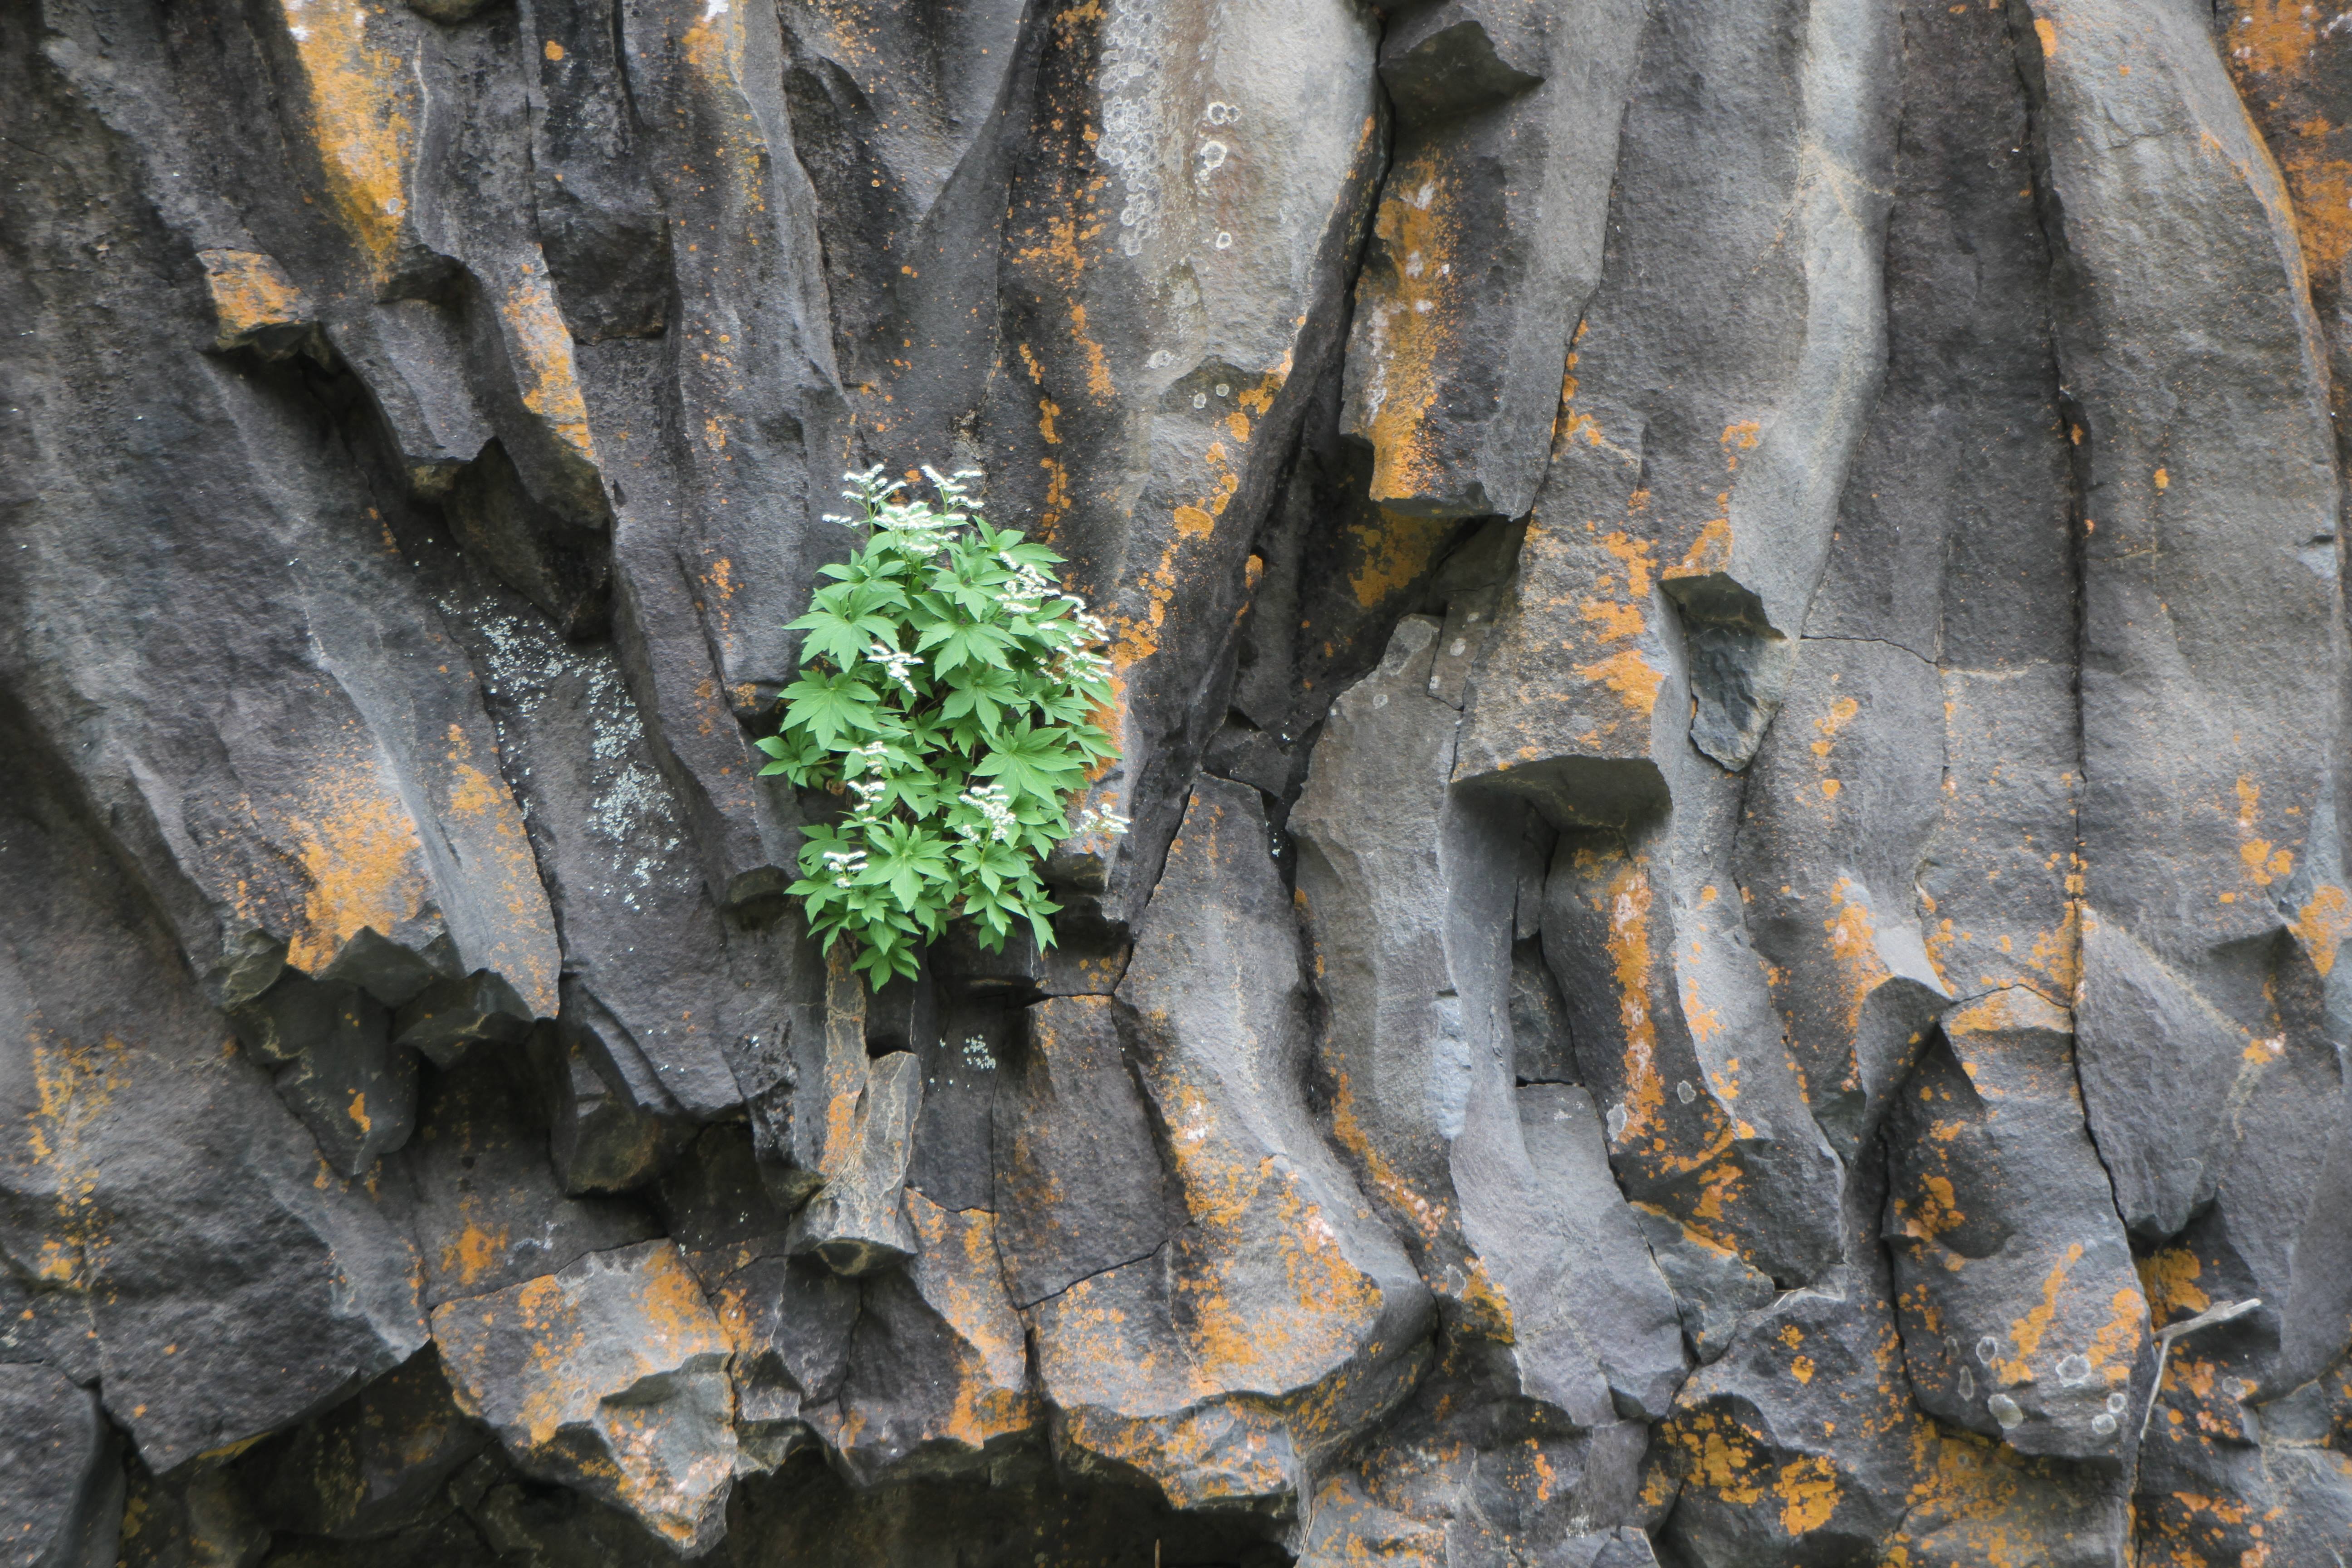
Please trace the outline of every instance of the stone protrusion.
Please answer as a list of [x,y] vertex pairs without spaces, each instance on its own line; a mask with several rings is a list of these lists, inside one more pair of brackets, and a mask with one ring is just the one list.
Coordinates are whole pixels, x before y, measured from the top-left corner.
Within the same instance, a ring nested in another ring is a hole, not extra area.
[[1084,1279],[1155,1254],[1184,1221],[1182,1203],[1164,1166],[1149,1101],[1127,1059],[1110,998],[1054,999],[1032,1010],[1027,1050],[1002,1081],[994,1124],[996,1242],[1014,1304],[1028,1309]]
[[278,1069],[274,1081],[280,1097],[311,1131],[328,1163],[344,1175],[361,1175],[381,1157],[404,1145],[414,1126],[418,1079],[417,1057],[405,1046],[393,1042],[388,1011],[363,992],[341,988],[326,1031],[307,1040],[289,1064]]
[[772,1469],[815,1439],[809,1410],[836,1399],[846,1370],[850,1341],[859,1312],[860,1289],[812,1257],[791,1257],[786,1247],[791,1215],[770,1191],[754,1142],[739,1128],[721,1125],[705,1129],[665,1175],[655,1192],[657,1210],[703,1287],[734,1353],[730,1362],[738,1438],[747,1461]]
[[1430,618],[1402,622],[1381,667],[1335,701],[1291,827],[1301,846],[1300,889],[1330,1015],[1322,1059],[1333,1084],[1336,1138],[1466,1331],[1492,1338],[1517,1364],[1516,1393],[1582,1426],[1605,1425],[1616,1408],[1660,1414],[1685,1368],[1672,1300],[1608,1172],[1599,1117],[1582,1089],[1560,1084],[1516,1088],[1511,1006],[1519,954],[1513,942],[1522,858],[1543,858],[1525,832],[1527,813],[1454,792],[1447,783],[1459,714],[1427,689],[1441,628]]
[[1545,471],[1570,339],[1601,274],[1618,134],[1643,27],[1640,7],[1602,0],[1545,7],[1511,0],[1449,0],[1400,16],[1384,35],[1379,69],[1396,115],[1395,142],[1367,258],[1356,286],[1342,429],[1372,446],[1370,499],[1401,514],[1525,516]]
[[698,1555],[722,1536],[738,1451],[726,1362],[732,1349],[675,1243],[665,1239],[584,1257],[561,1270],[493,1293],[445,1302],[434,1311],[434,1331],[459,1406],[489,1426],[514,1462],[528,1474],[574,1487],[628,1513],[680,1555]]
[[427,1522],[436,1515],[449,1479],[491,1439],[455,1401],[436,1352],[428,1348],[394,1371],[367,1385],[356,1397],[297,1429],[285,1442],[258,1489],[276,1516],[301,1533],[360,1542]]
[[1935,667],[1906,650],[1882,643],[1824,638],[1807,641],[1775,726],[1751,766],[1738,844],[1738,868],[1757,951],[1770,967],[1773,995],[1813,1119],[1843,1160],[1855,1163],[1952,995],[1926,943],[1915,904],[1917,870],[1945,805],[1943,689]]
[[1044,1397],[1057,1410],[1054,1442],[1069,1463],[1111,1474],[1140,1472],[1180,1508],[1213,1504],[1285,1510],[1308,1495],[1318,1471],[1409,1390],[1425,1361],[1433,1315],[1428,1289],[1312,1128],[1301,1091],[1311,1041],[1294,917],[1266,848],[1265,818],[1255,791],[1203,776],[1195,780],[1186,817],[1138,937],[1136,956],[1113,1001],[1128,1055],[1159,1127],[1186,1221],[1159,1251],[1079,1280],[1028,1310]]
[[834,1110],[843,1122],[829,1129],[821,1187],[793,1220],[791,1247],[795,1254],[814,1254],[837,1274],[853,1279],[893,1267],[912,1256],[919,1247],[902,1202],[915,1126],[921,1108],[922,1084],[919,1059],[910,1052],[896,1052],[868,1060],[861,1052],[857,1060],[866,1067],[865,1081],[845,1108],[837,1097]]
[[0,1536],[12,1561],[36,1568],[96,1568],[115,1559],[124,1505],[124,1477],[118,1445],[95,1396],[49,1365],[0,1363],[0,1480],[6,1496],[0,1503]]
[[522,1039],[532,1021],[531,1013],[509,983],[492,972],[479,971],[461,980],[434,982],[396,1011],[393,1023],[394,1043],[415,1050],[436,1068],[448,1068],[476,1042],[512,1043]]
[[2119,1395],[2128,1404],[2149,1331],[2148,1310],[2104,1166],[2084,1126],[2069,1017],[2034,993],[2018,987],[1997,992],[1948,1014],[1939,1037],[1905,1084],[1887,1121],[1888,1196],[1885,1224],[1909,1383],[1922,1409],[1944,1423],[2000,1440],[2024,1454],[2115,1460],[2128,1453],[2135,1431],[2111,1405]]

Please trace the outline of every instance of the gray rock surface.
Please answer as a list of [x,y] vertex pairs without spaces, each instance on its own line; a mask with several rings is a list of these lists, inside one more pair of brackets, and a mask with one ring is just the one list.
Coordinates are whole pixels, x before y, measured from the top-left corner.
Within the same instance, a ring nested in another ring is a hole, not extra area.
[[[36,1568],[647,1568],[676,1561],[1020,1568],[1046,1563],[2337,1568],[2352,1532],[2352,970],[2341,521],[2352,348],[2352,30],[2336,6],[2143,0],[26,0],[0,10],[0,1553]],[[959,923],[910,980],[870,993],[786,897],[807,802],[755,773],[817,567],[844,554],[837,475],[978,467],[997,519],[1043,535],[1111,626],[1118,758],[1075,801],[1132,818],[1053,857],[1059,942],[986,953]]]

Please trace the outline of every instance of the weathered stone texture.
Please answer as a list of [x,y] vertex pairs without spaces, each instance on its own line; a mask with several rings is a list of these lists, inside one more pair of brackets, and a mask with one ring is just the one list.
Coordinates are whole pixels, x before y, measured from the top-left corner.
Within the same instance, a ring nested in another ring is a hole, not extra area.
[[[28,1568],[651,1568],[658,1563],[1785,1568],[2339,1568],[2352,1545],[2352,1003],[2347,638],[2340,537],[2352,391],[2352,9],[2268,0],[26,0],[0,7],[0,1557]],[[992,512],[1050,541],[1112,628],[1118,758],[1076,802],[1132,818],[1052,858],[1060,942],[984,954],[961,927],[878,994],[810,942],[786,889],[809,801],[755,773],[815,571],[852,543],[825,516],[845,468],[981,468]]]

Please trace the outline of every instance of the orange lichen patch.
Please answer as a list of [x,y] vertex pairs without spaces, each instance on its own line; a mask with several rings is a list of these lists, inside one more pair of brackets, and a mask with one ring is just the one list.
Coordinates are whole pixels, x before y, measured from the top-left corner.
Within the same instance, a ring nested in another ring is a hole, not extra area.
[[2024,1383],[2033,1378],[2027,1359],[2036,1352],[2055,1315],[2068,1273],[2082,1258],[2084,1249],[2080,1243],[2072,1244],[2044,1279],[2041,1300],[2022,1317],[2012,1321],[2011,1337],[2016,1354],[1997,1363],[1996,1372],[2008,1383]]
[[381,10],[322,0],[280,0],[286,25],[302,68],[316,143],[331,199],[338,215],[368,258],[379,283],[390,276],[398,247],[415,139],[413,65],[401,49],[370,42],[370,29],[389,36],[401,25]]
[[2069,897],[2058,929],[2037,933],[2028,952],[2027,965],[2046,976],[2058,997],[2072,996],[2080,973],[2081,933],[2081,906],[2079,900]]
[[1902,1234],[1914,1239],[1933,1240],[1959,1227],[1968,1217],[1958,1205],[1953,1184],[1944,1175],[1928,1174],[1919,1181],[1919,1195],[1913,1199],[1898,1194],[1893,1200],[1894,1212],[1900,1224]]
[[[1780,1468],[1771,1489],[1780,1502],[1782,1529],[1792,1538],[1801,1538],[1826,1524],[1835,1509],[1841,1494],[1835,1470],[1828,1458],[1805,1455]],[[1810,1382],[1811,1363],[1800,1356],[1797,1363],[1806,1369],[1799,1374],[1801,1382]]]
[[369,773],[328,778],[313,788],[316,815],[287,818],[307,883],[298,928],[289,935],[289,963],[311,973],[327,963],[349,939],[366,928],[389,936],[424,911],[431,897],[416,823],[392,791],[379,787],[371,769]]
[[2315,970],[2323,977],[2329,975],[2346,934],[2352,931],[2352,898],[2348,898],[2345,889],[2330,883],[2318,886],[2287,928],[2303,946]]
[[1420,517],[1380,510],[1372,521],[1351,525],[1347,531],[1348,552],[1354,563],[1348,579],[1350,592],[1360,607],[1374,610],[1412,587],[1424,576],[1458,526],[1454,520]]
[[1085,247],[1101,232],[1099,223],[1082,227],[1075,214],[1066,211],[1047,216],[1041,227],[1042,238],[1015,251],[1016,261],[1043,274],[1048,291],[1068,301],[1069,339],[1078,349],[1085,364],[1087,393],[1099,405],[1113,402],[1117,388],[1103,345],[1091,335],[1081,287],[1087,262]]
[[[1608,924],[1605,941],[1617,989],[1620,1021],[1625,1035],[1623,1124],[1618,1139],[1628,1143],[1641,1133],[1653,1131],[1664,1105],[1665,1086],[1658,1065],[1656,1028],[1649,1003],[1653,967],[1648,926],[1653,894],[1644,867],[1630,858],[1608,879],[1603,896]],[[1580,867],[1592,852],[1580,850],[1577,858]]]
[[2295,227],[2308,275],[2315,279],[2332,280],[2339,276],[2348,255],[2352,255],[2352,162],[2323,156],[2303,146],[2290,146],[2279,162],[2295,214]]
[[2045,58],[2054,57],[2058,46],[2055,27],[2053,22],[2046,18],[2035,18],[2034,29]]
[[2297,73],[2306,65],[2319,38],[2317,9],[2301,0],[2234,0],[2225,48],[2232,65],[2242,70],[2265,74]]
[[2260,809],[2261,786],[2246,775],[2240,775],[2234,783],[2234,791],[2239,804],[2236,821],[2241,830],[2252,830]]
[[44,1237],[32,1270],[46,1282],[83,1289],[92,1282],[93,1257],[107,1246],[98,1194],[100,1152],[84,1140],[107,1114],[115,1097],[130,1087],[129,1046],[110,1034],[96,1047],[78,1044],[36,1028],[27,1039],[36,1104],[26,1117],[26,1147],[31,1161],[54,1184],[52,1234]]
[[993,1215],[985,1211],[950,1212],[909,1188],[905,1196],[907,1216],[921,1243],[919,1253],[907,1267],[917,1289],[955,1336],[953,1382],[950,1403],[930,1439],[943,1438],[976,1449],[998,1437],[1034,1426],[1043,1411],[1028,1383],[1024,1329],[1005,1293],[996,1251]]
[[[1697,976],[1695,973],[1685,980],[1683,995],[1684,1020],[1696,1040],[1703,1043],[1712,1040],[1724,1027],[1717,1011],[1705,1004]],[[1727,1080],[1717,1074],[1714,1079],[1718,1094],[1732,1100],[1738,1098],[1736,1080]],[[1736,1067],[1737,1058],[1733,1058],[1732,1065]]]
[[734,88],[740,85],[746,42],[739,7],[727,5],[706,5],[696,22],[679,37],[683,55],[697,72],[714,84]]
[[1040,466],[1047,474],[1047,490],[1039,515],[1039,527],[1042,535],[1051,543],[1054,539],[1054,529],[1068,512],[1070,502],[1067,468],[1056,459],[1045,458],[1040,459]]
[[1462,248],[1442,153],[1431,149],[1398,165],[1390,174],[1375,223],[1376,234],[1391,264],[1378,278],[1382,287],[1358,309],[1369,308],[1368,373],[1362,397],[1364,429],[1375,450],[1369,493],[1375,501],[1409,500],[1448,489],[1444,452],[1429,441],[1425,423],[1455,353],[1457,296],[1465,281],[1454,279],[1450,261]]
[[2290,850],[2275,849],[2270,840],[2253,838],[2241,845],[2240,852],[2245,876],[2259,886],[2267,886],[2273,880],[2291,874],[2294,857]]
[[2153,1319],[2161,1324],[2202,1312],[2211,1306],[2211,1299],[2196,1282],[2201,1276],[2201,1261],[2186,1247],[2175,1247],[2161,1249],[2136,1260],[2136,1268]]
[[[1171,1072],[1150,1071],[1154,1098],[1167,1110],[1176,1173],[1193,1224],[1177,1236],[1170,1258],[1124,1266],[1083,1280],[1034,1310],[1039,1363],[1071,1445],[1149,1473],[1180,1505],[1295,1485],[1295,1447],[1341,1433],[1367,1400],[1378,1406],[1402,1391],[1417,1368],[1412,1357],[1379,1360],[1380,1288],[1344,1257],[1332,1219],[1308,1193],[1302,1173],[1252,1143],[1222,1100],[1225,1086],[1193,1079],[1181,1058]],[[1391,1386],[1360,1387],[1369,1374]]]
[[1934,928],[1925,934],[1924,944],[1929,962],[1939,981],[1949,990],[1951,985],[1946,963],[1951,949],[1960,939],[1952,919],[1946,917],[1939,920]]
[[1823,738],[1811,743],[1811,750],[1816,757],[1827,757],[1832,749],[1839,732],[1859,714],[1860,703],[1853,697],[1842,697],[1833,703],[1826,715],[1816,721],[1816,728]]
[[1638,651],[1628,649],[1576,668],[1579,676],[1587,681],[1597,683],[1614,692],[1629,710],[1645,718],[1653,713],[1663,678]]
[[1869,909],[1853,879],[1841,877],[1832,889],[1832,913],[1822,922],[1828,938],[1829,953],[1838,973],[1844,1001],[1845,1047],[1850,1050],[1869,997],[1891,974],[1880,952]]
[[1739,452],[1753,450],[1760,442],[1761,422],[1753,419],[1735,422],[1726,426],[1719,439],[1728,470],[1737,470]]
[[1764,1495],[1757,1477],[1769,1468],[1755,1434],[1710,1412],[1676,1423],[1668,1428],[1689,1469],[1685,1485],[1695,1485],[1740,1507],[1753,1507]]
[[[673,1422],[725,1421],[730,1391],[722,1370],[730,1342],[674,1242],[663,1240],[585,1258],[564,1270],[490,1294],[446,1302],[432,1312],[432,1329],[460,1408],[494,1426],[519,1458],[583,1484],[675,1544],[706,1541],[714,1506],[731,1480],[732,1443],[678,1445],[668,1435]],[[700,1395],[645,1397],[644,1391],[688,1378],[703,1381]]]
[[2125,1287],[2109,1297],[2109,1320],[2095,1332],[2084,1356],[2095,1371],[2112,1385],[2128,1383],[2135,1360],[2149,1336],[2148,1300],[2140,1290]]
[[1596,628],[1595,634],[1601,641],[1618,641],[1638,637],[1646,627],[1646,619],[1638,605],[1620,601],[1587,599],[1580,608],[1580,616]]
[[562,444],[589,463],[596,460],[584,398],[576,376],[572,335],[560,312],[541,261],[510,281],[498,311],[524,407],[543,422]]
[[1759,1434],[1715,1410],[1679,1415],[1660,1429],[1673,1469],[1680,1471],[1685,1489],[1703,1492],[1741,1510],[1776,1504],[1780,1528],[1792,1540],[1802,1538],[1826,1526],[1843,1496],[1843,1484],[1832,1457],[1798,1452],[1777,1461]]
[[1376,1193],[1412,1225],[1423,1244],[1434,1245],[1443,1234],[1449,1215],[1445,1204],[1424,1195],[1397,1171],[1371,1137],[1360,1114],[1350,1075],[1343,1069],[1334,1074],[1332,1117],[1334,1137],[1353,1157]]
[[[1122,608],[1108,616],[1115,633],[1108,654],[1115,672],[1121,675],[1157,653],[1168,614],[1186,576],[1185,557],[1213,552],[1216,531],[1241,484],[1240,457],[1220,441],[1213,441],[1201,457],[1205,492],[1172,508],[1158,561],[1150,571],[1134,574],[1121,594]],[[1244,398],[1269,403],[1287,373],[1286,355],[1284,366],[1264,377]],[[1123,724],[1104,726],[1118,735]],[[1123,693],[1124,684],[1114,680],[1115,690]]]
[[274,258],[261,253],[222,249],[198,251],[217,326],[214,347],[226,351],[251,341],[256,333],[269,328],[299,326],[313,319],[314,311],[307,298]]
[[478,1203],[469,1197],[461,1199],[461,1209],[466,1222],[457,1236],[444,1247],[439,1264],[440,1273],[462,1285],[475,1285],[500,1263],[511,1243],[509,1231],[503,1226],[494,1232],[482,1227],[473,1215]]
[[[2056,1033],[2071,1032],[2071,1015],[2032,989],[2011,986],[1995,991],[1947,1016],[1943,1027],[1958,1045],[1969,1036],[1993,1036],[2008,1030],[2038,1029]],[[1972,1081],[1978,1075],[1974,1066],[1967,1068]],[[1998,1096],[2001,1091],[1996,1089],[1989,1091]]]
[[1648,595],[1655,571],[1654,559],[1655,541],[1630,537],[1622,531],[1612,531],[1599,537],[1601,547],[1622,565],[1626,575],[1625,593],[1629,599],[1639,601]]
[[[1178,555],[1182,541],[1181,534],[1171,534],[1156,567],[1138,579],[1129,592],[1142,595],[1140,614],[1116,613],[1108,618],[1114,633],[1108,652],[1114,673],[1121,676],[1159,651],[1160,632],[1178,588]],[[1123,729],[1123,713],[1121,726],[1104,726],[1117,736]]]
[[2026,1457],[2003,1443],[1924,1419],[1912,1430],[1911,1446],[1916,1479],[1907,1495],[1905,1522],[1881,1560],[1892,1568],[1938,1568],[1944,1563],[1965,1563],[1989,1568],[2028,1568],[2053,1560],[2079,1537],[2080,1504],[2069,1474],[2050,1461]]
[[503,919],[473,960],[503,974],[538,1016],[551,1016],[556,1010],[561,958],[537,866],[520,812],[505,783],[470,763],[470,745],[460,725],[448,727],[450,778],[446,815],[452,837],[473,865],[495,876]]
[[855,955],[847,943],[835,943],[826,952],[824,1088],[827,1096],[819,1168],[826,1175],[837,1174],[854,1152],[856,1115],[872,1069],[865,1046],[865,992],[853,965]]
[[[1580,437],[1589,447],[1606,445],[1606,438],[1598,422],[1573,406],[1580,386],[1574,372],[1580,357],[1572,347],[1566,358],[1559,402],[1556,413],[1549,450],[1554,460],[1558,460],[1570,442]],[[1580,341],[1584,324],[1580,323],[1577,341]]]
[[1676,579],[1721,574],[1729,571],[1733,551],[1732,526],[1727,515],[1720,515],[1706,521],[1693,543],[1679,562],[1666,569],[1663,574],[1666,579]]
[[1069,307],[1073,336],[1085,352],[1087,363],[1087,380],[1089,392],[1098,404],[1109,404],[1116,395],[1116,389],[1108,366],[1108,357],[1101,344],[1089,334],[1087,311],[1084,304],[1074,300]]

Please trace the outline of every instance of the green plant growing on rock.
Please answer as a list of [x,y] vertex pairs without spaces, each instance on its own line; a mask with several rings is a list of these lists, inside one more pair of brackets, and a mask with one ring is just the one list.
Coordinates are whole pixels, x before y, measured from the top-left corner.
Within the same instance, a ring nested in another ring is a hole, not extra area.
[[992,527],[966,483],[980,475],[926,472],[937,501],[906,499],[878,468],[846,477],[856,515],[830,519],[868,533],[847,562],[825,566],[809,611],[790,625],[806,634],[801,676],[780,694],[785,706],[780,732],[755,742],[772,760],[761,773],[849,797],[855,804],[839,821],[809,826],[791,893],[801,898],[812,930],[827,949],[845,937],[858,949],[855,963],[877,985],[916,973],[919,951],[959,914],[972,917],[982,946],[996,952],[1022,921],[1043,947],[1052,945],[1054,904],[1038,873],[1043,857],[1073,831],[1124,831],[1126,823],[1108,812],[1087,811],[1075,826],[1066,820],[1066,804],[1096,765],[1117,755],[1114,740],[1092,717],[1112,700],[1104,625],[1049,574],[1064,559],[1015,530]]

